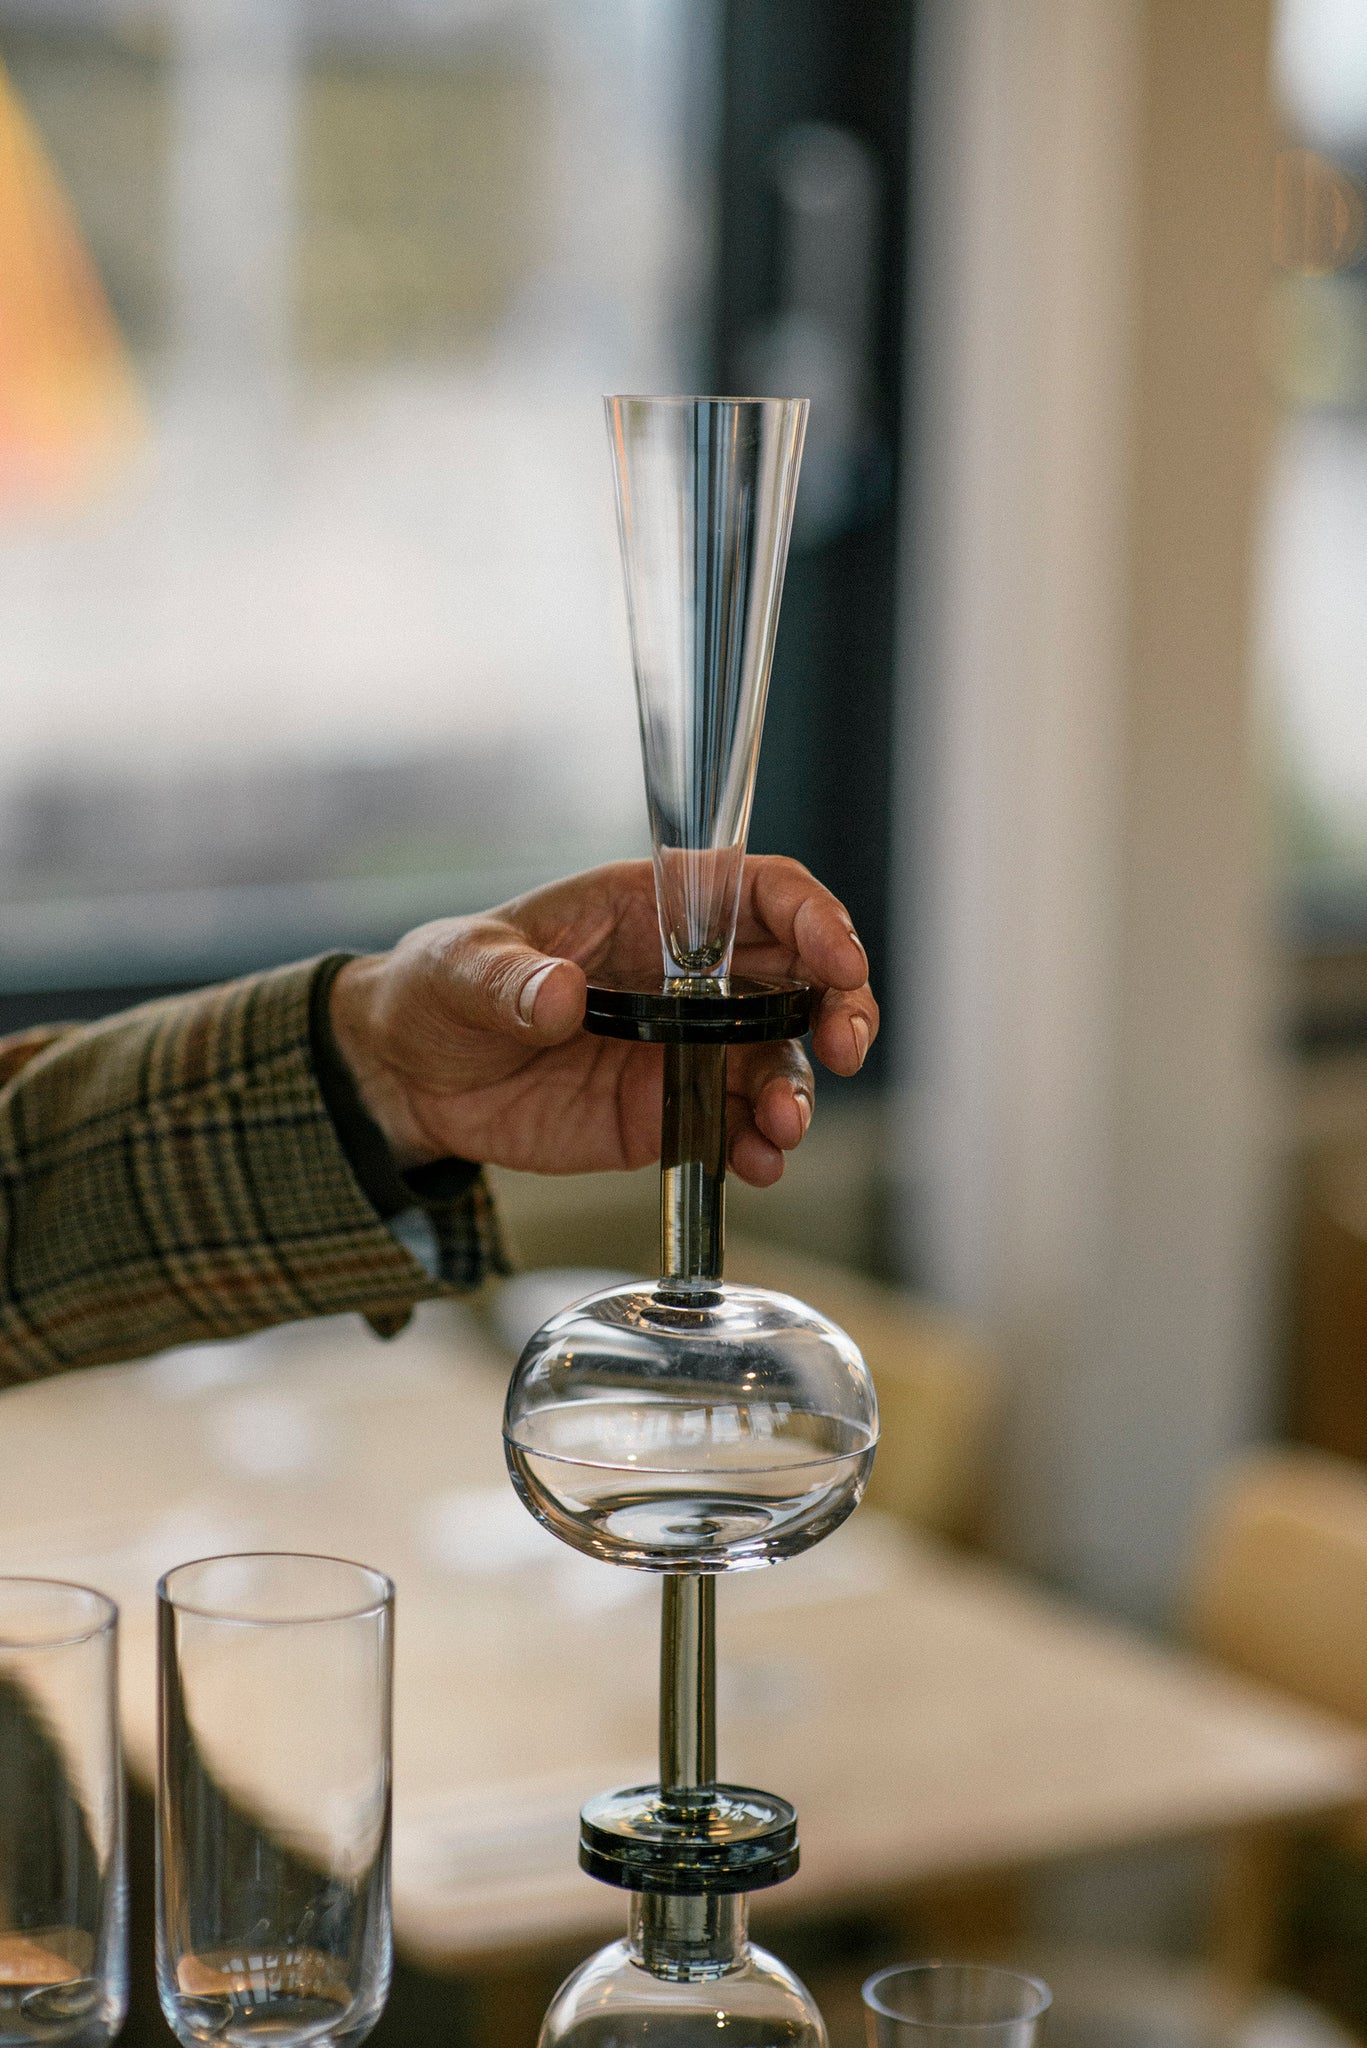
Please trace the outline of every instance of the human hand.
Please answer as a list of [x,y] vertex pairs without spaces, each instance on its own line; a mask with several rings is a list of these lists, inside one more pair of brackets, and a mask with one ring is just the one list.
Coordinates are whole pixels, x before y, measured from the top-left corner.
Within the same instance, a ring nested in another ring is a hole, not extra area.
[[[436,921],[410,932],[391,952],[350,962],[338,973],[331,993],[333,1034],[367,1108],[403,1169],[451,1155],[546,1174],[640,1167],[659,1155],[663,1063],[659,1047],[591,1035],[582,1029],[588,978],[628,982],[659,970],[661,954],[652,865],[638,860],[605,866],[537,890],[484,914]],[[878,1008],[867,983],[867,959],[842,905],[797,862],[777,856],[751,856],[745,860],[733,967],[738,975],[791,977],[810,982],[818,992],[811,1042],[822,1063],[839,1075],[857,1072],[878,1029]],[[731,1169],[756,1187],[774,1183],[811,1122],[812,1071],[799,1042],[732,1046],[728,1056],[728,1150]]]

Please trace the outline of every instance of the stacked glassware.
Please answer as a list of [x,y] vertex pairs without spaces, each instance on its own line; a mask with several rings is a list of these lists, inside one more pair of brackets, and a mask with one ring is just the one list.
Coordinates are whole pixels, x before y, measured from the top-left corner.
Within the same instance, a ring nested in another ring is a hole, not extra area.
[[715,1586],[717,1576],[789,1559],[832,1532],[862,1497],[879,1428],[873,1386],[855,1344],[817,1311],[783,1295],[723,1281],[727,1047],[803,1034],[813,991],[789,981],[730,974],[749,819],[807,409],[804,400],[615,397],[607,405],[655,867],[663,971],[646,985],[589,988],[587,1029],[663,1046],[660,1280],[596,1293],[547,1322],[527,1343],[509,1388],[504,1429],[508,1468],[525,1505],[561,1539],[594,1558],[663,1575],[659,1782],[596,1796],[581,1812],[580,1864],[595,1877],[631,1892],[628,1935],[583,1964],[560,1989],[543,2022],[541,2048],[650,2041],[669,2048],[699,2039],[823,2048],[826,2033],[817,2007],[795,1976],[746,1939],[746,1896],[789,1877],[799,1862],[796,1812],[781,1796],[715,1778]]

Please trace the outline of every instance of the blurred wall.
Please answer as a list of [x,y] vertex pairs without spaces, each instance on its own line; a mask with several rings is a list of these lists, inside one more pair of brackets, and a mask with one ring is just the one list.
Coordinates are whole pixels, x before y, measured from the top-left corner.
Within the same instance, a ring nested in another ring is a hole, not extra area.
[[1179,1577],[1191,1508],[1211,1468],[1262,1423],[1268,1404],[1265,1316],[1269,1014],[1249,658],[1250,585],[1263,413],[1258,347],[1268,245],[1268,0],[925,0],[920,67],[917,400],[912,452],[921,487],[907,576],[898,874],[906,979],[897,1141],[907,1270],[986,1322],[1011,1367],[1014,1394],[1000,1522],[1010,1548],[1078,1588],[1136,1613],[1162,1612]]

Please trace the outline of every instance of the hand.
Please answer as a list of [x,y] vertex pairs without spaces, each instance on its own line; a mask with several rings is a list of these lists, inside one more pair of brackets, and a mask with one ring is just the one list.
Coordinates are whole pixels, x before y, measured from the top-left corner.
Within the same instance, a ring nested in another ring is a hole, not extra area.
[[[333,983],[332,1020],[337,1044],[402,1169],[451,1155],[546,1174],[640,1167],[659,1155],[662,1078],[661,1048],[592,1035],[582,1029],[587,979],[626,980],[659,971],[661,953],[651,864],[642,860],[606,866],[532,892],[489,913],[434,922],[409,933],[391,952],[347,963]],[[867,983],[867,959],[841,904],[795,861],[759,855],[745,861],[734,964],[737,974],[787,976],[812,982],[819,995],[811,1041],[820,1060],[837,1074],[857,1072],[878,1029],[878,1009]],[[733,1171],[755,1186],[772,1184],[811,1121],[812,1071],[799,1043],[733,1046],[728,1059],[728,1151]]]

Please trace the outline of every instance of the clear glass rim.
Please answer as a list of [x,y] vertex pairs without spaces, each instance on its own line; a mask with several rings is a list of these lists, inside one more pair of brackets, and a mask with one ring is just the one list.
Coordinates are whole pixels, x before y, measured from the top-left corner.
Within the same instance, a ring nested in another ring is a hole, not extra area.
[[[0,1651],[25,1651],[73,1646],[114,1630],[118,1622],[119,1607],[110,1597],[80,1582],[66,1581],[48,1575],[0,1575]],[[59,1626],[46,1633],[19,1635],[12,1633],[4,1609],[4,1590],[13,1587],[40,1588],[80,1597],[83,1602],[93,1603],[94,1613],[85,1625]]]
[[[987,2030],[1032,2022],[1040,2018],[1052,2004],[1052,1992],[1043,1981],[1023,1972],[999,1965],[930,1961],[922,1963],[892,1965],[871,1975],[862,1986],[862,2001],[875,2013],[903,2026],[937,2029]],[[994,2018],[951,2020],[909,2014],[888,2003],[882,1995],[883,1988],[895,1979],[910,1978],[924,1981],[939,1972],[1012,1985],[1033,1995],[1031,2000],[1021,1999],[1017,2009]]]
[[658,393],[609,393],[604,396],[605,405],[627,404],[678,407],[710,405],[792,407],[807,408],[811,402],[806,397],[747,394],[706,393],[696,394]]
[[[225,1624],[257,1628],[288,1627],[366,1619],[393,1607],[395,1588],[389,1577],[378,1569],[326,1553],[251,1551],[217,1554],[182,1561],[162,1575],[157,1584],[157,1600],[178,1613]],[[352,1603],[324,1604],[311,1611],[285,1615],[238,1612],[197,1599],[178,1596],[172,1584],[180,1575],[216,1565],[301,1562],[337,1566],[367,1583],[371,1596]]]

